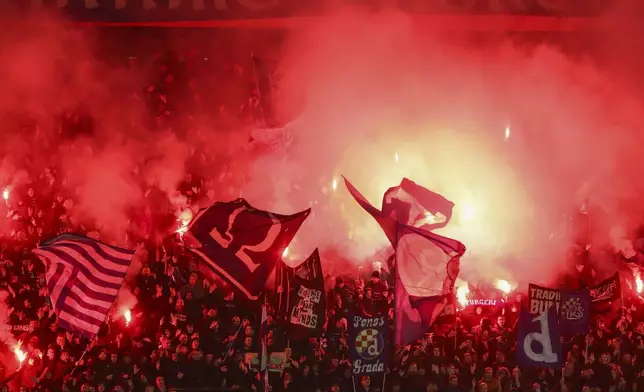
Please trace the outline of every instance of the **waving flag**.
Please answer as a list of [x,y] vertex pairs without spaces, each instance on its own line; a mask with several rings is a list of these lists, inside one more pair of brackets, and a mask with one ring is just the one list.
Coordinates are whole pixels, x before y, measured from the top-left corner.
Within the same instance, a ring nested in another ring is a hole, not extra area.
[[90,338],[97,334],[118,294],[135,251],[110,246],[86,237],[74,234],[64,234],[41,244],[34,252],[47,266],[46,279],[52,303],[61,327],[67,330],[76,332],[83,336]]
[[464,245],[457,241],[438,236],[425,230],[402,225],[398,226],[398,241],[395,248],[396,256],[396,279],[395,283],[396,303],[396,344],[406,345],[420,338],[444,311],[453,298],[453,287],[459,272],[460,263],[459,259],[465,251]]
[[399,186],[388,189],[383,196],[382,211],[385,215],[390,216],[400,223],[416,227],[422,227],[429,230],[445,227],[451,219],[454,203],[445,198],[441,195],[433,192],[404,177]]
[[310,213],[310,209],[291,215],[281,215],[266,211],[255,209],[242,198],[231,202],[219,202],[199,212],[189,224],[184,239],[189,250],[200,256],[208,268],[233,285],[249,298],[255,300],[262,291],[266,281],[286,248]]
[[[398,215],[392,217],[392,210],[381,211],[371,205],[366,199],[346,178],[345,183],[349,191],[356,201],[378,222],[395,249],[396,279],[396,344],[407,344],[421,337],[443,311],[449,302],[459,270],[459,258],[464,254],[466,247],[458,241],[438,235],[424,228],[411,226],[397,219]],[[441,208],[429,208],[440,213]]]

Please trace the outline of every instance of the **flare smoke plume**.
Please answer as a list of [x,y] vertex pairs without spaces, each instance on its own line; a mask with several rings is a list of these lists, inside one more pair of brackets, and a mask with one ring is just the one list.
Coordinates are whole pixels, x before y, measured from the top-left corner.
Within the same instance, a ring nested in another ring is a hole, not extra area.
[[[642,58],[637,51],[630,57],[623,37],[629,29],[599,31],[592,58],[583,48],[572,55],[552,44],[527,45],[498,36],[482,45],[468,34],[447,36],[418,26],[399,12],[360,13],[344,10],[303,30],[292,31],[280,51],[281,78],[276,108],[287,115],[303,105],[304,109],[289,127],[295,137],[288,149],[271,153],[247,154],[248,129],[228,134],[207,121],[197,119],[179,134],[150,132],[145,125],[148,109],[134,91],[145,91],[150,75],[100,63],[94,56],[96,38],[91,31],[72,29],[65,21],[37,14],[28,25],[8,21],[0,41],[0,116],[3,128],[1,179],[11,186],[36,180],[17,177],[25,169],[53,167],[65,179],[67,195],[77,199],[69,218],[99,227],[102,238],[120,244],[130,211],[147,203],[148,189],[153,184],[166,194],[178,211],[185,206],[177,191],[197,144],[223,164],[200,167],[197,171],[219,182],[211,198],[227,200],[241,194],[255,207],[289,214],[311,206],[314,212],[290,248],[290,263],[302,261],[315,247],[357,263],[382,253],[386,240],[374,222],[350,198],[337,181],[344,174],[377,206],[383,192],[406,176],[457,203],[453,221],[442,233],[459,239],[469,247],[462,261],[462,278],[491,280],[497,276],[522,282],[549,278],[561,263],[567,235],[563,216],[578,209],[586,197],[610,216],[605,226],[621,225],[630,230],[639,222],[640,207],[629,202],[644,189],[640,174],[643,164],[639,156],[642,96],[637,82],[623,65]],[[94,120],[93,133],[71,138],[61,134],[54,119],[80,108]],[[326,273],[333,273],[338,259],[332,256],[324,260]],[[215,112],[219,109],[214,102],[201,102]],[[244,185],[232,185],[235,178],[245,178]],[[598,66],[601,55],[612,60]]]

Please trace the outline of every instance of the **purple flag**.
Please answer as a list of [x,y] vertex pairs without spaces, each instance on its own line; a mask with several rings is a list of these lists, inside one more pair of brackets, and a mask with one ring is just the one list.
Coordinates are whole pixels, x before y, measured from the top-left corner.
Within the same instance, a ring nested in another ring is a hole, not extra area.
[[454,203],[442,196],[425,188],[404,177],[400,185],[387,190],[383,196],[382,211],[385,215],[392,217],[401,223],[416,227],[420,227],[430,230],[445,227],[451,219]]
[[199,256],[207,267],[238,289],[250,299],[255,300],[259,297],[269,276],[286,248],[310,213],[310,209],[291,215],[283,215],[257,209],[252,206],[245,200],[241,198],[231,202],[218,202],[207,208],[200,211],[192,220],[184,237],[188,249]]
[[583,334],[587,333],[589,328],[589,318],[591,301],[589,289],[583,290],[563,290],[561,296],[561,302],[559,310],[560,314],[561,332],[566,335]]
[[518,329],[516,354],[518,364],[526,366],[552,368],[561,368],[563,365],[563,357],[562,348],[560,340],[561,336],[556,309],[553,305],[547,311],[535,316],[527,312],[521,312],[520,316]]
[[356,201],[378,222],[395,249],[396,279],[396,344],[407,344],[420,338],[443,311],[448,303],[454,284],[459,272],[459,262],[466,249],[464,245],[456,240],[441,236],[421,227],[414,227],[398,220],[398,217],[391,215],[391,211],[380,211],[369,203],[366,199],[346,178],[345,183],[349,191]]

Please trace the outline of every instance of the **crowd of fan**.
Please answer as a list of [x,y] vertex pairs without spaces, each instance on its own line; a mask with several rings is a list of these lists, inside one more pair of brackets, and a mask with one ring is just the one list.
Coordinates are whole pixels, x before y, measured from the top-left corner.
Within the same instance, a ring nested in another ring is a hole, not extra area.
[[[10,311],[8,323],[13,329],[14,340],[27,355],[16,373],[5,372],[6,390],[41,391],[92,391],[249,390],[264,389],[257,367],[259,316],[259,305],[238,297],[232,289],[200,271],[196,260],[178,250],[159,257],[149,257],[133,281],[128,284],[138,301],[131,311],[131,320],[127,323],[122,309],[116,309],[97,338],[90,341],[58,328],[48,299],[43,264],[30,254],[29,246],[16,243],[5,248],[0,272]],[[440,320],[420,341],[409,346],[392,349],[386,375],[352,377],[352,369],[348,359],[347,322],[352,311],[365,315],[388,314],[392,325],[393,292],[390,280],[375,272],[352,279],[338,277],[328,291],[328,305],[323,336],[305,341],[291,341],[286,333],[287,318],[278,311],[279,290],[269,295],[268,352],[283,354],[270,373],[271,391],[335,392],[460,391],[491,392],[524,391],[542,392],[551,391],[644,391],[644,323],[640,322],[643,308],[637,298],[630,299],[618,310],[619,317],[596,318],[588,335],[567,337],[564,342],[566,357],[564,369],[535,369],[516,366],[514,355],[516,342],[515,323],[522,304],[521,295],[510,295],[500,307],[466,309]],[[36,195],[30,187],[24,195],[13,195],[28,200]],[[34,218],[20,223],[34,225]],[[5,359],[12,356],[9,346]]]
[[[136,276],[126,283],[137,299],[129,323],[124,316],[125,309],[115,309],[97,338],[90,341],[58,328],[45,285],[44,266],[30,251],[40,240],[67,230],[88,234],[93,228],[74,226],[68,218],[68,210],[74,205],[71,196],[58,192],[56,170],[47,169],[20,187],[14,188],[6,201],[14,227],[12,238],[3,240],[0,282],[6,293],[6,322],[12,331],[3,333],[7,347],[4,356],[4,383],[0,390],[41,391],[92,391],[249,390],[264,390],[263,380],[258,376],[259,328],[259,305],[238,297],[230,287],[200,271],[197,260],[175,248],[149,244],[157,240],[134,229],[129,239],[131,246],[143,241],[151,251]],[[354,376],[346,355],[352,342],[347,341],[348,316],[353,312],[364,315],[387,314],[393,327],[393,293],[391,280],[375,272],[351,280],[338,277],[328,291],[328,307],[322,336],[304,341],[292,341],[286,333],[287,317],[279,310],[280,290],[269,294],[268,352],[282,353],[280,361],[271,366],[269,389],[275,392],[399,392],[511,392],[644,391],[644,311],[637,297],[626,300],[618,310],[594,317],[591,332],[585,336],[566,337],[564,344],[566,356],[564,369],[535,369],[516,366],[514,355],[516,340],[515,321],[522,306],[521,295],[510,295],[501,307],[462,309],[458,314],[442,318],[419,342],[405,347],[392,347],[385,375]],[[171,117],[170,113],[179,110],[168,97],[173,78],[163,77],[161,84],[149,90],[152,104],[159,118]],[[189,201],[204,197],[211,182],[188,176],[180,188]],[[255,117],[258,103],[256,93],[238,110],[228,110],[236,115]],[[17,371],[13,372],[13,351],[18,345],[26,354]],[[148,226],[165,222],[166,217],[149,219]],[[244,72],[232,65],[229,71],[238,76]],[[227,111],[223,103],[220,112]]]
[[[238,297],[230,288],[202,276],[193,260],[180,255],[144,264],[132,286],[139,302],[131,311],[133,317],[129,323],[117,311],[96,339],[89,341],[57,328],[44,283],[42,263],[22,253],[22,262],[5,262],[0,269],[11,309],[9,323],[27,356],[17,373],[5,375],[8,385],[17,390],[122,391],[217,390],[263,390],[257,368],[259,307]],[[454,318],[441,321],[417,343],[391,351],[392,360],[385,377],[352,377],[351,367],[347,360],[348,344],[346,333],[348,315],[353,311],[369,316],[391,310],[393,292],[376,271],[371,276],[347,282],[339,277],[328,293],[328,307],[323,337],[291,342],[285,332],[285,320],[273,306],[269,306],[267,345],[269,352],[284,353],[270,374],[270,388],[274,391],[383,391],[442,391],[504,392],[509,391],[644,391],[644,323],[637,321],[642,309],[639,302],[620,309],[621,317],[611,321],[597,318],[589,335],[568,337],[564,341],[566,356],[564,369],[533,369],[516,366],[514,362],[515,336],[513,325],[521,305],[521,295],[510,298],[501,307],[464,309]],[[269,298],[276,305],[278,295]]]

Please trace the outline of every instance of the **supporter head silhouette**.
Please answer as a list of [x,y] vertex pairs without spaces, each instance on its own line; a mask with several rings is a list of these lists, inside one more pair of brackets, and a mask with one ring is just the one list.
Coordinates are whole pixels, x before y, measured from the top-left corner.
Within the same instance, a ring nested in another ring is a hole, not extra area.
[[361,381],[361,385],[364,389],[368,389],[371,385],[371,378],[368,376],[362,376]]
[[157,376],[155,380],[155,383],[158,389],[162,391],[165,391],[166,389],[165,381],[163,377],[159,376]]

